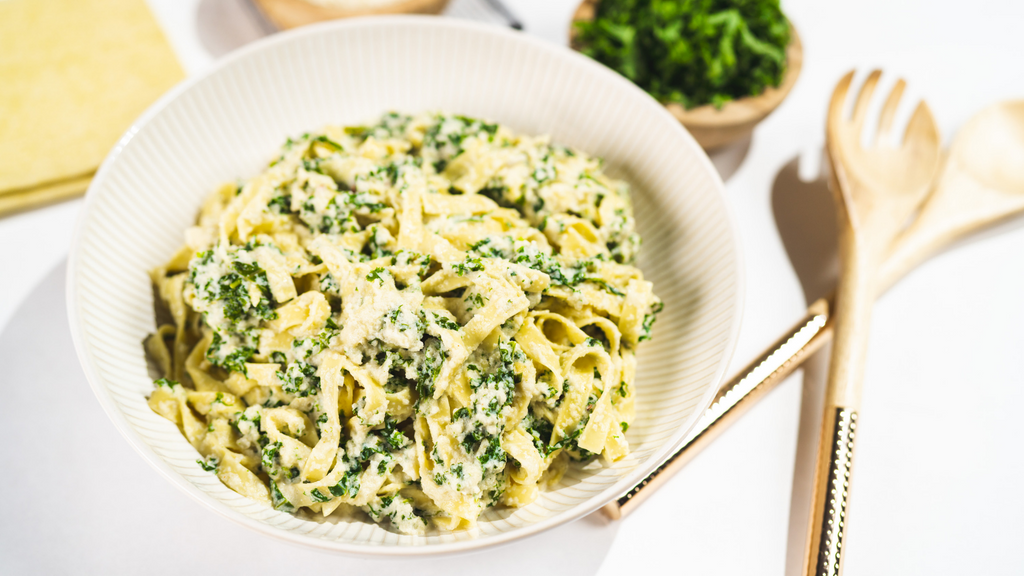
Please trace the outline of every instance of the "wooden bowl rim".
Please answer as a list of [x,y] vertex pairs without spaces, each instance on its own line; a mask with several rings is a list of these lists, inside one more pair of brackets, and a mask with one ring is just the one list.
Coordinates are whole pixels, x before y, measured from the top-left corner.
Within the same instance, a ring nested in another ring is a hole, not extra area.
[[[761,120],[774,110],[784,100],[795,84],[802,69],[803,50],[801,38],[792,22],[787,18],[790,27],[791,39],[786,49],[787,67],[783,78],[778,87],[768,87],[761,94],[728,101],[720,109],[710,104],[704,105],[688,110],[678,103],[662,103],[678,120],[689,126],[704,128],[714,128],[736,126]],[[578,6],[573,16],[569,32],[569,44],[572,49],[579,50],[576,40],[575,23],[594,19],[596,7],[600,0],[583,0]]]
[[257,4],[302,5],[305,12],[319,20],[329,20],[364,16],[415,13],[440,13],[451,0],[403,0],[377,7],[352,10],[347,9],[324,6],[305,0],[257,0]]

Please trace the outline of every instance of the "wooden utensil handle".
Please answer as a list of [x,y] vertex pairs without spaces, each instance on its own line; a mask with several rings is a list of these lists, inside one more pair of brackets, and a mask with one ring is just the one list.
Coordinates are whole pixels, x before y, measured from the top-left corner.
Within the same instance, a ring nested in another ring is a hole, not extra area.
[[966,237],[980,228],[1004,220],[1006,216],[999,217],[993,214],[982,220],[974,219],[951,223],[952,218],[947,216],[929,218],[927,214],[921,214],[894,242],[887,257],[878,274],[878,285],[882,292],[889,288],[913,269],[960,238]]
[[872,310],[876,296],[875,277],[881,259],[872,256],[881,253],[870,246],[858,245],[856,237],[851,229],[840,234],[839,245],[842,267],[832,314],[835,322],[832,354],[829,368],[825,399],[826,405],[849,407],[859,409]]
[[846,524],[847,499],[851,478],[853,443],[860,403],[872,308],[876,296],[875,275],[882,252],[876,245],[859,243],[862,239],[870,242],[878,235],[859,238],[847,220],[847,227],[840,231],[839,246],[842,268],[837,291],[833,317],[835,323],[833,344],[826,390],[821,438],[818,448],[817,468],[812,496],[812,511],[805,552],[804,576],[839,575],[842,569],[842,542]]
[[658,468],[627,492],[604,507],[603,512],[612,519],[619,519],[631,512],[661,485],[681,469],[715,439],[766,395],[783,381],[810,356],[831,339],[832,325],[829,319],[830,299],[823,298],[813,303],[804,318],[760,356],[722,386],[711,405],[704,413],[695,428],[676,452]]

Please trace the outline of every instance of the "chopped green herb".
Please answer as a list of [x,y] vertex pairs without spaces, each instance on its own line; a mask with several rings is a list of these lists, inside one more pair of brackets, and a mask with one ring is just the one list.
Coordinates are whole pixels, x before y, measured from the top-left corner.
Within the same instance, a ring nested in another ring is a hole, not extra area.
[[327,502],[331,500],[331,496],[328,496],[321,493],[319,489],[315,489],[310,492],[310,498],[316,502]]
[[284,497],[275,481],[271,479],[270,483],[272,502],[274,509],[289,513],[295,512],[295,507]]
[[467,257],[463,263],[457,263],[452,266],[452,268],[458,276],[463,276],[469,272],[481,271],[484,268],[482,260],[478,258]]
[[159,387],[163,386],[173,390],[174,386],[180,386],[179,382],[165,378],[161,378],[154,381],[155,386]]
[[195,461],[202,467],[202,469],[208,472],[217,472],[219,461],[217,457],[211,456],[205,460],[199,460]]
[[337,484],[329,489],[331,494],[336,497],[346,496],[353,499],[358,493],[360,488],[360,481],[359,477],[360,469],[356,466],[348,470]]
[[661,101],[678,103],[687,108],[710,104],[719,106],[730,100],[760,94],[769,86],[778,87],[786,69],[785,50],[790,40],[789,24],[777,0],[601,0],[593,21],[576,23],[578,45],[582,52],[619,72]]
[[366,276],[366,280],[372,282],[377,282],[380,286],[384,286],[384,276],[389,276],[390,274],[384,267],[379,267],[374,269]]

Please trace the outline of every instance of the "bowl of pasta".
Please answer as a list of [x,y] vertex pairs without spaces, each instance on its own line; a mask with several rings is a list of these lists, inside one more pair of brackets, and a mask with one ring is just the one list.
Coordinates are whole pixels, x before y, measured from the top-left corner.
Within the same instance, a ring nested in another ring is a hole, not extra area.
[[644,477],[680,443],[718,387],[738,336],[742,284],[737,235],[719,178],[703,151],[663,107],[627,81],[581,55],[504,29],[444,19],[404,16],[332,22],[274,36],[227,57],[214,69],[175,88],[139,118],[104,162],[87,194],[68,265],[69,317],[80,361],[100,403],[122,434],[156,470],[203,505],[243,525],[294,543],[352,554],[422,555],[465,551],[528,536],[591,513]]

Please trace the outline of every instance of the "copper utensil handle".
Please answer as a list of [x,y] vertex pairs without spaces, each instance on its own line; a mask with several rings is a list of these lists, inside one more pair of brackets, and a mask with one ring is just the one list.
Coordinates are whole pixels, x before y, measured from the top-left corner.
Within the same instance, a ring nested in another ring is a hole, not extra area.
[[832,337],[829,298],[823,298],[811,304],[806,316],[765,352],[722,386],[710,407],[706,409],[697,425],[678,450],[661,465],[630,490],[603,508],[604,513],[612,519],[618,519],[628,514],[668,479],[681,469],[732,424],[779,384]]
[[804,573],[810,576],[839,576],[842,572],[843,548],[853,455],[858,414],[855,410],[845,407],[835,407],[826,413],[822,433],[820,467],[817,473],[825,482],[816,482],[820,491],[815,500],[815,506],[811,518],[810,536],[806,558],[809,565],[805,566]]

